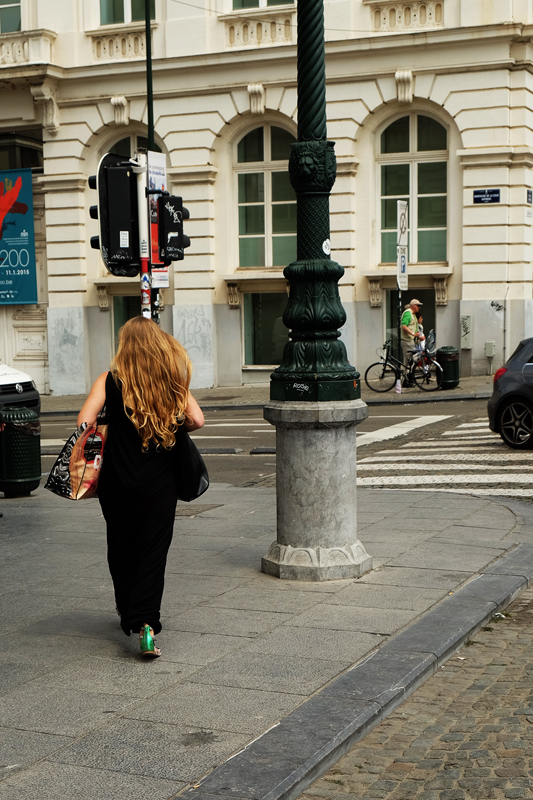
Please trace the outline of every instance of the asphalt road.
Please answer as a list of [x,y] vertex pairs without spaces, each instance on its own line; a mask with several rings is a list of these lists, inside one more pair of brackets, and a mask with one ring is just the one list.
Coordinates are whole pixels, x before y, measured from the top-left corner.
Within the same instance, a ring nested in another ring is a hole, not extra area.
[[[212,482],[225,482],[237,486],[261,484],[272,485],[276,464],[274,427],[264,420],[261,409],[242,409],[206,410],[206,426],[193,434],[196,444],[205,452],[205,458]],[[369,417],[358,428],[358,434],[366,434],[392,428],[400,423],[413,423],[412,431],[391,439],[387,446],[394,448],[414,437],[419,441],[441,433],[456,425],[486,416],[486,400],[472,401],[403,405],[371,406]],[[71,415],[43,416],[41,438],[43,444],[53,441],[59,444],[71,434],[75,426],[75,417]],[[360,454],[368,457],[383,449],[383,443],[366,443]],[[42,473],[47,473],[55,461],[55,455],[42,455]],[[431,422],[424,424],[425,417],[431,418]]]

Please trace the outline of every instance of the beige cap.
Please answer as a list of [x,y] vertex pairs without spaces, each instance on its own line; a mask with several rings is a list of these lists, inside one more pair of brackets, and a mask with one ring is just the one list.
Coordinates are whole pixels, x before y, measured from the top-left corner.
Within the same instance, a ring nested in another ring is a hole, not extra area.
[[412,299],[409,305],[411,306],[415,305],[422,306],[423,304],[422,302],[416,299]]

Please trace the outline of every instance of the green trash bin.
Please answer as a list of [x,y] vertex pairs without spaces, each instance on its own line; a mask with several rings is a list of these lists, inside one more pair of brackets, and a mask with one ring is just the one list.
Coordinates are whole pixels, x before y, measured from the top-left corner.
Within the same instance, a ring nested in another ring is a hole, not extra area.
[[0,491],[8,497],[14,497],[28,495],[39,486],[41,479],[40,426],[39,417],[36,412],[25,407],[7,406],[0,413],[0,421],[6,424],[0,435]]
[[459,383],[459,351],[455,348],[451,346],[445,346],[438,349],[436,353],[436,359],[443,369],[443,378],[441,386],[442,389],[448,389],[455,388]]

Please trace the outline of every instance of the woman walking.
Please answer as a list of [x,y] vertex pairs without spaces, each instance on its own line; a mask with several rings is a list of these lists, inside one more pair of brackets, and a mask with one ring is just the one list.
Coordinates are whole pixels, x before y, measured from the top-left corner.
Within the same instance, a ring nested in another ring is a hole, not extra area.
[[189,391],[191,363],[183,346],[159,328],[152,320],[139,316],[130,320],[120,329],[117,353],[109,371],[99,376],[80,412],[77,423],[94,423],[98,414],[105,406],[109,424],[108,435],[98,489],[98,496],[107,527],[108,563],[114,586],[117,611],[121,618],[121,627],[126,634],[139,633],[142,655],[157,657],[162,653],[155,645],[154,636],[161,631],[160,611],[167,554],[172,538],[177,496],[174,464],[179,458],[184,432],[201,428],[204,423],[203,413]]

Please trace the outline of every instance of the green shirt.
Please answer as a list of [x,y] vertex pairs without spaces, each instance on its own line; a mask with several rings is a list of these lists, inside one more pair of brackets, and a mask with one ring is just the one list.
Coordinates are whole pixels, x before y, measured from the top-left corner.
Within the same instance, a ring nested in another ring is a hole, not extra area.
[[401,334],[401,338],[405,341],[411,341],[414,335],[418,333],[418,322],[417,318],[410,308],[405,310],[401,318],[401,325],[408,327],[408,328],[412,335],[411,337],[404,331],[402,327]]

